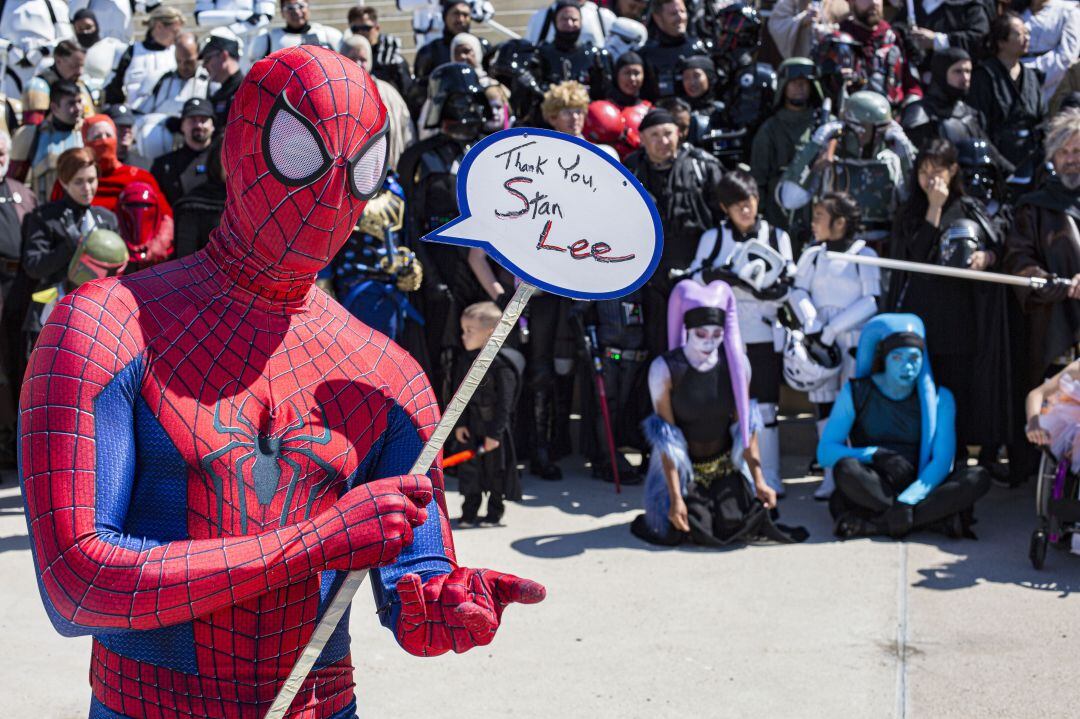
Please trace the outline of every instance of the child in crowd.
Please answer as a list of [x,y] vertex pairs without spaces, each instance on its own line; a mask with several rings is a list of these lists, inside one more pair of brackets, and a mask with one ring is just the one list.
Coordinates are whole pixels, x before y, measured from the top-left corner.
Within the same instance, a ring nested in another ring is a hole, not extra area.
[[[460,450],[474,449],[478,456],[458,466],[459,490],[465,498],[460,523],[464,525],[499,524],[504,514],[504,500],[518,501],[522,498],[511,424],[520,389],[524,358],[517,350],[503,348],[496,356],[458,422],[454,435]],[[488,301],[469,305],[461,315],[462,340],[465,352],[460,355],[455,366],[455,387],[461,383],[473,362],[498,325],[502,313],[495,303]],[[487,512],[481,521],[479,514],[484,491],[488,493]]]
[[1070,460],[1072,472],[1080,471],[1080,360],[1076,360],[1027,395],[1026,414],[1028,418],[1027,437],[1034,444],[1045,446],[1060,460]]
[[[811,224],[814,242],[804,250],[798,261],[792,300],[797,302],[806,297],[813,306],[821,342],[826,345],[834,344],[841,350],[841,372],[808,393],[809,400],[817,406],[817,433],[821,436],[833,405],[844,383],[853,378],[855,370],[854,350],[858,345],[862,326],[877,312],[877,298],[882,293],[879,268],[829,259],[828,251],[875,256],[875,252],[856,239],[861,211],[856,201],[846,193],[826,193],[813,207]],[[823,482],[815,492],[815,499],[828,500],[835,488],[833,473],[826,467]]]

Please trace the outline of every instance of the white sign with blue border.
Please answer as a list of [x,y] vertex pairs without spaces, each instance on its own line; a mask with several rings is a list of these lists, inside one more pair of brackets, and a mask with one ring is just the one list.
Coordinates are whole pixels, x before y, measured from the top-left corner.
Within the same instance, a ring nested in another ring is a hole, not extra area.
[[484,249],[496,261],[514,275],[540,289],[563,296],[593,300],[617,298],[633,292],[649,279],[659,263],[663,242],[661,223],[653,202],[639,182],[616,159],[590,143],[557,131],[533,128],[513,128],[490,135],[475,145],[464,157],[457,179],[459,217],[425,236],[424,240]]

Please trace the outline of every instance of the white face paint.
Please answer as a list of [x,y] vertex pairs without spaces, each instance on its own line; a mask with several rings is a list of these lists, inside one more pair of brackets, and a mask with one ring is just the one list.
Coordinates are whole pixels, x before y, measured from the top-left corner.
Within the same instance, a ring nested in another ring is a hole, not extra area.
[[723,340],[724,329],[718,325],[706,325],[691,329],[688,334],[687,345],[693,350],[707,356],[717,351]]

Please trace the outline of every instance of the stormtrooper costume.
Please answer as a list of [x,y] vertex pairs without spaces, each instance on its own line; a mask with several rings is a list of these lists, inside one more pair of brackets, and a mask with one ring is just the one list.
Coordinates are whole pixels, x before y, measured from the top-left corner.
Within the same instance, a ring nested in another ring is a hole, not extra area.
[[0,14],[0,51],[6,53],[6,66],[4,70],[3,85],[4,94],[10,98],[19,98],[44,58],[49,57],[55,44],[64,38],[73,37],[66,3],[55,0],[25,0],[18,2],[5,2]]
[[146,97],[152,94],[159,80],[166,74],[176,69],[175,51],[173,47],[163,47],[148,39],[136,42],[129,46],[119,61],[116,71],[110,79],[104,90],[105,101],[110,104],[116,104],[122,102],[132,105],[137,105]]
[[[858,345],[861,328],[877,311],[877,298],[882,293],[879,268],[829,259],[824,253],[832,250],[876,257],[875,252],[860,241],[818,242],[808,247],[799,258],[793,288],[789,302],[804,319],[807,334],[821,332],[821,342],[826,345],[836,344],[841,351],[841,370],[820,387],[808,393],[809,399],[820,407],[817,425],[819,437],[827,421],[829,412],[844,383],[854,376],[855,360],[851,353]],[[815,498],[826,499],[833,493],[834,483],[831,469],[826,469],[823,483],[815,492]]]
[[337,52],[340,48],[343,36],[340,31],[332,27],[312,22],[299,31],[294,31],[284,27],[270,29],[265,28],[249,43],[244,44],[249,48],[247,59],[247,67],[277,50],[304,45],[318,45]]
[[[763,472],[769,485],[781,497],[784,493],[780,472],[780,453],[778,423],[778,407],[781,370],[779,351],[783,343],[775,329],[779,299],[765,299],[744,283],[732,283],[732,290],[737,302],[740,333],[752,368],[750,394],[757,402],[764,426],[759,435],[759,448]],[[735,274],[762,290],[774,288],[796,273],[789,235],[782,230],[771,226],[763,219],[759,219],[754,229],[744,236],[726,218],[718,228],[708,230],[701,237],[692,267],[700,268],[693,277],[703,283],[713,280],[717,271],[722,269]],[[754,243],[772,250],[771,260],[755,259],[745,251]]]
[[[581,33],[579,42],[583,44],[590,43],[599,47],[604,47],[609,33],[616,20],[615,14],[607,8],[599,8],[595,2],[587,1],[581,5]],[[530,19],[525,32],[525,38],[535,44],[554,41],[556,32],[555,21],[555,10],[556,4],[552,2],[550,6],[536,11]]]
[[101,102],[101,95],[108,79],[116,68],[129,44],[111,36],[104,36],[86,50],[86,62],[84,68],[83,79],[95,102]]
[[[443,15],[443,9],[444,3],[439,0],[397,0],[397,8],[404,12],[413,11],[412,23],[416,48],[420,48],[432,40],[442,37],[444,28]],[[486,22],[494,17],[494,8],[491,2],[484,0],[462,0],[469,4],[473,21],[479,23]]]
[[211,80],[206,70],[200,66],[191,78],[183,78],[174,70],[162,75],[149,94],[133,107],[133,111],[138,114],[150,114],[156,113],[178,117],[187,101],[193,98],[208,98],[210,90]]
[[259,32],[269,25],[274,16],[277,4],[274,0],[196,0],[194,11],[195,19],[198,26],[205,29],[224,28],[232,34],[232,38],[240,41],[242,47],[248,47]]

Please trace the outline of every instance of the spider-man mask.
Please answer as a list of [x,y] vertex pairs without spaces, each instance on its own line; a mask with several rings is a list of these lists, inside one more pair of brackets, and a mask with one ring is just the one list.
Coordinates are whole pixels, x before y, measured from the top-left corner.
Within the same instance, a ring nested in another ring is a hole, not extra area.
[[255,260],[280,272],[310,274],[326,266],[348,237],[366,203],[381,187],[386,171],[388,115],[371,77],[357,64],[332,51],[311,45],[277,51],[254,65],[239,88],[233,102],[223,142],[227,195],[224,221],[244,251],[252,250]]

